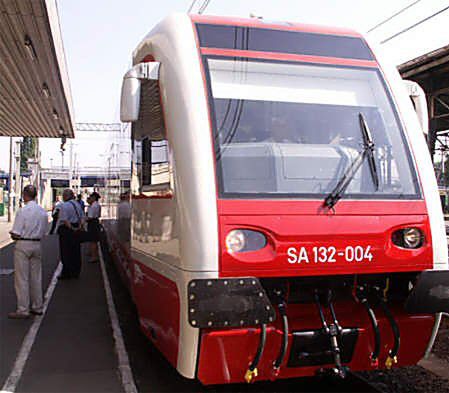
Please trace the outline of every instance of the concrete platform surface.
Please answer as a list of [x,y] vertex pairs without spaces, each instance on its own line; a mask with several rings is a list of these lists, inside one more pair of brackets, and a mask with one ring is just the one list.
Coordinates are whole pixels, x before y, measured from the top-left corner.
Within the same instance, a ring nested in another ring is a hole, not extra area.
[[[83,263],[80,279],[58,281],[54,292],[17,386],[16,392],[119,392],[123,391],[118,374],[118,364],[114,349],[114,345],[101,272],[99,264]],[[2,359],[0,365],[0,379],[2,386],[10,372],[24,336],[33,320],[7,320],[6,313],[15,307],[15,298],[13,286],[13,275],[2,277],[2,298],[6,295],[7,305],[2,300],[1,321],[7,328],[0,331]],[[47,286],[58,262],[56,237],[51,237],[44,246],[44,264],[45,287]],[[12,264],[11,244],[5,252],[6,258],[2,258],[8,265]]]
[[[5,246],[10,243],[11,243],[9,232],[12,227],[12,223],[8,223],[7,220],[6,216],[1,216],[0,219],[0,248],[4,247]],[[0,258],[0,262],[1,264],[1,260]]]

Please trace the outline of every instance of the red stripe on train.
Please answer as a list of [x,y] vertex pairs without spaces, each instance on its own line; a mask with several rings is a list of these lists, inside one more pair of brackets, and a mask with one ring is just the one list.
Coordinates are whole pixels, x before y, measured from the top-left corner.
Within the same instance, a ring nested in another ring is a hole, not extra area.
[[204,55],[212,55],[234,57],[246,57],[250,58],[274,60],[289,61],[308,63],[321,64],[341,65],[348,66],[366,67],[373,68],[378,68],[378,64],[374,61],[366,60],[352,59],[307,55],[302,55],[283,53],[245,50],[210,48],[201,48],[201,53]]

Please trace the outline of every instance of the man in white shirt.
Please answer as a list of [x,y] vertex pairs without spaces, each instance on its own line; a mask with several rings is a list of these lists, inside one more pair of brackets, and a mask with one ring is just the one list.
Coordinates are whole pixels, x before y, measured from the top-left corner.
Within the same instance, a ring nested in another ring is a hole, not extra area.
[[41,246],[41,240],[46,233],[48,225],[48,216],[44,209],[36,203],[37,190],[34,186],[28,185],[23,190],[23,198],[25,206],[17,212],[13,226],[10,232],[11,238],[16,241],[14,253],[15,284],[15,288],[17,299],[17,310],[8,314],[8,318],[19,319],[24,319],[29,318],[30,314],[41,315],[43,310],[42,281]]

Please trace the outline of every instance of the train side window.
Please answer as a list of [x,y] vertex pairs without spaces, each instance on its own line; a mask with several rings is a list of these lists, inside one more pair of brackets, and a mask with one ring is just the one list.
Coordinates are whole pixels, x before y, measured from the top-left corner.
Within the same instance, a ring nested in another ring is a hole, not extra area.
[[157,81],[144,81],[141,87],[141,102],[139,116],[138,120],[132,124],[133,144],[133,168],[135,182],[138,186],[134,187],[135,193],[143,194],[152,197],[166,197],[172,195],[173,186],[169,144],[166,136],[164,120],[160,100],[160,93]]
[[168,146],[168,142],[166,139],[160,140],[151,140],[147,137],[142,140],[141,149],[142,147],[142,173],[141,177],[142,191],[165,191],[171,189],[170,183],[170,167]]

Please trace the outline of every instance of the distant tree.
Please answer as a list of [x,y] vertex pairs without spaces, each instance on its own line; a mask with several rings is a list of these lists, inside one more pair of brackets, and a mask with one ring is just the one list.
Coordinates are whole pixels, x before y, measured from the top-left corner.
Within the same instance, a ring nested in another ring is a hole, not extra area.
[[28,170],[28,159],[30,158],[34,158],[36,154],[36,148],[37,144],[36,142],[36,138],[32,137],[24,137],[22,142],[21,145],[21,158],[20,167],[21,173],[22,173]]

